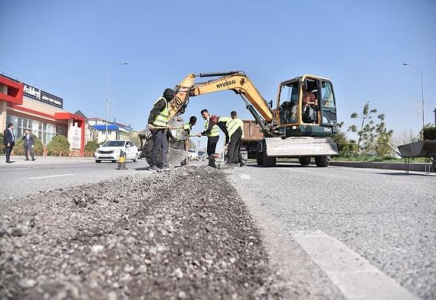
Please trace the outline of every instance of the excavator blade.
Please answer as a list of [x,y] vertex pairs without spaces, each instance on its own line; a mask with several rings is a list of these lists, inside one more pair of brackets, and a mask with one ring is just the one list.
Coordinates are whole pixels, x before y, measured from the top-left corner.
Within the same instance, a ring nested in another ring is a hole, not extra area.
[[265,138],[267,151],[267,156],[276,157],[288,157],[311,156],[338,155],[339,153],[336,145],[332,139],[323,138],[303,137],[290,137],[285,139],[279,138]]

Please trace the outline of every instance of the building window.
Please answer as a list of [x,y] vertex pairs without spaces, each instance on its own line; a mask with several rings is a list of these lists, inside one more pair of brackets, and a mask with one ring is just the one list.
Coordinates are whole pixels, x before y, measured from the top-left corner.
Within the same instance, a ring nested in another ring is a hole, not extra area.
[[14,133],[18,140],[23,136],[26,129],[30,129],[31,133],[38,137],[44,145],[47,145],[51,140],[57,133],[57,129],[60,129],[61,133],[58,133],[66,136],[67,128],[63,126],[56,126],[50,123],[43,122],[29,119],[15,116],[8,114],[7,117],[7,123],[11,123],[14,124]]

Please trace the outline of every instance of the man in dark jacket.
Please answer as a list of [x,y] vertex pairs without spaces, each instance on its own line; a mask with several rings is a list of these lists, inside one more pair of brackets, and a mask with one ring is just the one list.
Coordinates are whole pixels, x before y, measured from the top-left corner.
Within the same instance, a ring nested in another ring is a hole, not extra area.
[[6,163],[12,163],[12,161],[10,161],[10,155],[15,144],[15,136],[13,130],[13,124],[11,123],[9,123],[3,134],[4,134],[3,143],[5,145],[6,159]]
[[34,141],[33,137],[30,133],[28,129],[27,130],[26,128],[25,133],[22,138],[23,142],[24,140],[23,146],[24,144],[24,151],[26,159],[24,160],[28,161],[29,160],[28,153],[30,153],[33,162],[34,160],[35,162],[33,147],[34,149]]

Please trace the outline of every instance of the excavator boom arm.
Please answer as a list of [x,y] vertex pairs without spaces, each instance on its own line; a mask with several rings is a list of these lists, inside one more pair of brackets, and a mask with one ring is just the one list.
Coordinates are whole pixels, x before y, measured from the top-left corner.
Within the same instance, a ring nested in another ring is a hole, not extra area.
[[[241,95],[245,100],[246,98],[267,123],[271,123],[273,120],[273,114],[267,103],[250,80],[244,73],[237,71],[221,73],[212,73],[190,74],[181,81],[179,85],[176,86],[176,96],[175,100],[171,101],[170,108],[170,119],[184,106],[187,105],[190,96],[194,97],[195,96],[227,90],[232,90],[237,94]],[[195,77],[216,77],[219,76],[219,78],[204,82],[195,84]]]

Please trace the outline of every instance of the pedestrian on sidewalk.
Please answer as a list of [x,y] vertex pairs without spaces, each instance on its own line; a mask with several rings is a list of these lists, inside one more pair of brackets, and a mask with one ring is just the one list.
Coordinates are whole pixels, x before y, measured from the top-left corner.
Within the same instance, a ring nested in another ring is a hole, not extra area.
[[25,159],[26,161],[30,161],[29,160],[28,154],[30,153],[33,162],[34,160],[35,162],[33,147],[34,149],[34,140],[32,135],[28,129],[27,130],[26,128],[25,133],[22,138],[24,147]]
[[13,126],[15,126],[11,123],[8,123],[7,128],[4,132],[3,135],[4,135],[3,139],[3,143],[5,146],[6,159],[6,163],[11,163],[14,161],[10,161],[10,156],[13,148],[15,144],[15,136],[13,130]]

